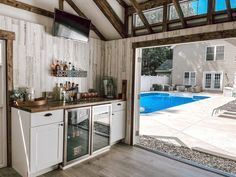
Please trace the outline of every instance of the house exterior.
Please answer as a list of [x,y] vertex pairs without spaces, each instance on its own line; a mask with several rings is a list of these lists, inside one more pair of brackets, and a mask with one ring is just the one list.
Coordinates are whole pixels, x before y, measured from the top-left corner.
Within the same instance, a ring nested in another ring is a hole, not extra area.
[[173,56],[173,64],[172,79],[172,83],[176,85],[182,85],[201,86],[203,90],[214,91],[222,91],[225,86],[233,86],[236,70],[236,39],[224,39],[226,40],[221,40],[207,41],[195,43],[184,44],[178,45],[174,47]]

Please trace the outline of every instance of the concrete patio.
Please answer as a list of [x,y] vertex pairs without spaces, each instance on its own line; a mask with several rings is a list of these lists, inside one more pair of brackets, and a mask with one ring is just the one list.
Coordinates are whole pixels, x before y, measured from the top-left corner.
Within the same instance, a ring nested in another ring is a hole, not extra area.
[[210,96],[211,98],[187,104],[171,108],[161,111],[148,114],[142,114],[140,117],[140,135],[147,135],[152,136],[160,140],[167,141],[179,145],[185,146],[196,149],[206,152],[211,153],[233,159],[236,159],[236,118],[232,119],[224,117],[212,117],[211,114],[213,109],[235,99],[230,97],[225,97],[221,95],[211,94],[199,94],[202,95]]

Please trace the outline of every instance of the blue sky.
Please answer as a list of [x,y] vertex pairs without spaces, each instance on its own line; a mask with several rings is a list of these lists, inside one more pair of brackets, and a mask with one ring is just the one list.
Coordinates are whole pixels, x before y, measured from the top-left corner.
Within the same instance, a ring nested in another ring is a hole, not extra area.
[[[196,1],[192,3],[192,6],[199,15],[202,14],[206,14],[207,12],[207,10],[208,0],[198,0],[198,2]],[[227,9],[225,0],[216,0],[216,11],[220,11],[225,10]],[[236,8],[236,0],[230,0],[231,4],[231,8]]]

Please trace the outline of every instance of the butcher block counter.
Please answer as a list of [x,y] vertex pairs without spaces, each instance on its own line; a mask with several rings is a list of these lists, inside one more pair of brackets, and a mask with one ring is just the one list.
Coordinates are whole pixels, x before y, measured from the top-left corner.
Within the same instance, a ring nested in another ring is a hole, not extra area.
[[71,102],[54,101],[50,101],[46,104],[41,106],[13,106],[16,108],[27,112],[34,113],[48,111],[63,109],[70,109],[89,106],[94,106],[98,105],[114,103],[116,102],[123,101],[120,99],[116,99],[98,98],[91,98],[89,99],[81,99],[77,101]]

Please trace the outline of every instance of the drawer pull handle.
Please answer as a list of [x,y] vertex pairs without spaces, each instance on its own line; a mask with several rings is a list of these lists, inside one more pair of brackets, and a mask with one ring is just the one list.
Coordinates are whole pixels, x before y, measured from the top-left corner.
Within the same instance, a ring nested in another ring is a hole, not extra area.
[[48,117],[52,116],[52,114],[50,113],[48,113],[43,116]]
[[121,106],[121,103],[116,104],[119,106]]

